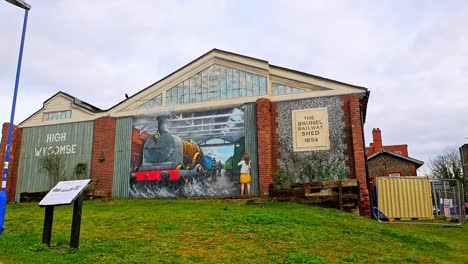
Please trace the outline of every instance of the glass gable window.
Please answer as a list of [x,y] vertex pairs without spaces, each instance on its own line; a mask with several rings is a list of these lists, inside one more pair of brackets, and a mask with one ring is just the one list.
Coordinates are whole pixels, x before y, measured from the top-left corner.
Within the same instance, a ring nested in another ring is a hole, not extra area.
[[158,107],[162,105],[162,94],[160,94],[155,97],[149,100],[143,104],[138,107],[138,109],[148,109]]
[[272,95],[276,95],[289,94],[306,92],[309,90],[298,88],[293,87],[285,85],[284,85],[277,83],[272,83]]
[[43,116],[43,120],[45,121],[54,120],[67,119],[71,118],[71,110],[67,110],[65,111],[61,111],[44,113]]
[[184,104],[188,103],[214,101],[241,97],[267,95],[267,81],[265,76],[255,74],[220,65],[214,64],[191,77],[172,87],[166,91],[166,105]]

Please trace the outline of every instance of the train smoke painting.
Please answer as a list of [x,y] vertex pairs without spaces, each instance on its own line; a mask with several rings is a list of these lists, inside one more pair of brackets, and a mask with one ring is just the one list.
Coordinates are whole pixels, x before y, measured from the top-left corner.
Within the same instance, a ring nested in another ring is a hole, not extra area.
[[189,113],[155,113],[134,117],[133,124],[131,163],[132,170],[129,176],[130,186],[130,197],[136,198],[177,197],[228,196],[237,195],[239,191],[239,170],[237,163],[244,153],[245,146],[244,139],[244,126],[243,111],[239,108],[232,108],[212,111]]

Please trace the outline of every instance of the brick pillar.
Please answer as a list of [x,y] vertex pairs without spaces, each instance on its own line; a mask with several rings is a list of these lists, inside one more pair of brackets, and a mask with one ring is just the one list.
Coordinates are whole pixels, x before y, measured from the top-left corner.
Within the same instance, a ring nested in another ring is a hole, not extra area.
[[261,195],[268,194],[269,186],[272,182],[271,174],[273,170],[272,140],[272,116],[271,112],[272,108],[272,104],[269,100],[264,98],[261,98],[256,101],[257,107],[257,119],[258,137],[258,159],[259,181],[259,191]]
[[[22,129],[17,126],[14,126],[13,131],[12,144],[10,150],[10,158],[8,172],[6,189],[8,202],[13,202],[15,199],[18,174],[21,147],[22,133]],[[2,129],[2,134],[0,146],[1,151],[0,153],[0,157],[2,176],[3,178],[3,167],[5,158],[6,150],[6,146],[8,137],[9,123],[4,123]]]
[[112,197],[112,190],[114,167],[115,136],[116,124],[115,118],[111,117],[102,117],[95,120],[94,127],[93,144],[93,148],[91,164],[91,179],[95,184],[96,194],[103,195],[108,197]]
[[350,96],[342,96],[342,108],[344,115],[343,114],[344,132],[344,142],[347,146],[344,154],[347,158],[346,163],[349,173],[348,174],[348,178],[352,179],[356,178],[354,157],[353,150],[353,142],[352,127],[350,111]]
[[361,121],[361,112],[360,101],[358,96],[349,96],[349,112],[351,127],[352,141],[354,161],[355,175],[358,182],[360,191],[359,195],[359,199],[360,215],[369,217],[371,216],[370,207],[369,191],[367,185],[366,165],[363,136],[363,125]]

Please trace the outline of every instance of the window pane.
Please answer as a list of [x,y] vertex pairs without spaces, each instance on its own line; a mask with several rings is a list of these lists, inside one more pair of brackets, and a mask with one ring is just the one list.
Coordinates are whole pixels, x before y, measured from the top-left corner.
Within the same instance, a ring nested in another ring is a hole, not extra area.
[[239,79],[240,85],[240,96],[246,96],[246,72],[242,71],[240,71],[240,81]]
[[190,95],[190,89],[189,91],[190,87],[189,80],[185,80],[183,84],[184,90],[183,103],[189,103]]
[[212,100],[220,100],[221,85],[220,80],[221,79],[220,76],[221,74],[219,66],[215,64],[213,67],[213,87]]
[[159,94],[156,98],[156,106],[158,107],[162,105],[162,94]]
[[214,67],[213,65],[208,68],[208,94],[207,99],[208,101],[212,101],[213,100],[214,88]]
[[284,85],[280,84],[278,90],[279,90],[279,94],[284,94],[285,93],[285,89]]
[[208,95],[209,85],[208,72],[208,68],[202,71],[202,100],[200,101],[207,101]]
[[223,66],[220,66],[220,70],[221,74],[220,77],[221,89],[220,94],[221,92],[221,99],[226,99],[227,97],[227,68]]
[[257,96],[260,94],[259,79],[259,76],[254,74],[253,76],[252,74],[252,85],[253,93],[256,97]]
[[278,95],[278,84],[276,83],[272,83],[272,95]]
[[260,94],[264,95],[267,94],[267,82],[266,77],[262,76],[260,76]]
[[188,101],[193,102],[197,101],[196,100],[195,89],[195,77],[191,77],[189,81],[190,100]]
[[169,91],[168,89],[166,92],[166,105],[170,105],[171,103],[172,98],[171,93],[170,89]]
[[232,68],[228,68],[227,71],[227,98],[233,98],[233,70]]
[[250,73],[246,73],[246,84],[247,96],[252,96],[254,95],[252,85],[253,87],[252,82],[252,74]]
[[202,98],[202,88],[201,90],[202,82],[201,73],[198,73],[195,77],[195,84],[196,102],[201,102]]
[[233,98],[235,98],[240,96],[239,87],[240,74],[238,70],[234,69],[233,70]]
[[183,103],[184,91],[183,87],[183,83],[179,83],[177,86],[177,96],[178,94],[177,100],[177,104],[181,104]]

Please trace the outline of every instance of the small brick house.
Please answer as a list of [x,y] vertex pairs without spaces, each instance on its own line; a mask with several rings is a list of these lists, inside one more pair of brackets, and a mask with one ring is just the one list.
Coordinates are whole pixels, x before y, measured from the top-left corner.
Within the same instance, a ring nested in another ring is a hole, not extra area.
[[394,177],[405,176],[417,176],[417,169],[425,163],[421,161],[408,156],[408,147],[406,144],[398,145],[383,145],[381,131],[379,128],[374,128],[372,132],[373,138],[373,142],[371,142],[369,147],[366,148],[368,170],[370,178],[373,179],[378,176],[390,176]]
[[[60,155],[65,163],[65,172],[69,178],[73,177],[73,168],[78,163],[89,163],[88,177],[94,181],[96,190],[110,197],[125,198],[161,197],[161,193],[177,196],[225,196],[238,195],[239,185],[237,164],[245,152],[251,157],[252,191],[254,195],[267,195],[274,171],[291,163],[285,152],[300,155],[321,154],[334,169],[333,179],[346,178],[357,179],[360,191],[359,204],[361,215],[370,215],[369,195],[363,131],[369,94],[367,88],[353,85],[273,65],[267,61],[225,51],[213,49],[183,67],[106,110],[101,109],[63,92],[59,92],[44,102],[43,107],[15,127],[7,186],[8,200],[19,202],[23,193],[48,191],[52,183],[40,168],[40,159],[46,155]],[[210,163],[215,157],[224,169],[218,174],[219,179],[206,180],[199,188],[190,189],[181,185],[182,177],[193,185],[198,183],[192,179],[193,165],[200,163],[206,171]],[[171,133],[170,138],[176,143],[164,149],[172,160],[162,163],[155,161],[163,157],[148,146],[159,141],[164,133]],[[166,180],[179,180],[160,193],[160,184],[132,183],[141,174],[145,181],[159,180],[165,172],[172,178]],[[5,149],[8,124],[4,124],[0,148]],[[3,161],[4,151],[0,151],[0,157]]]

